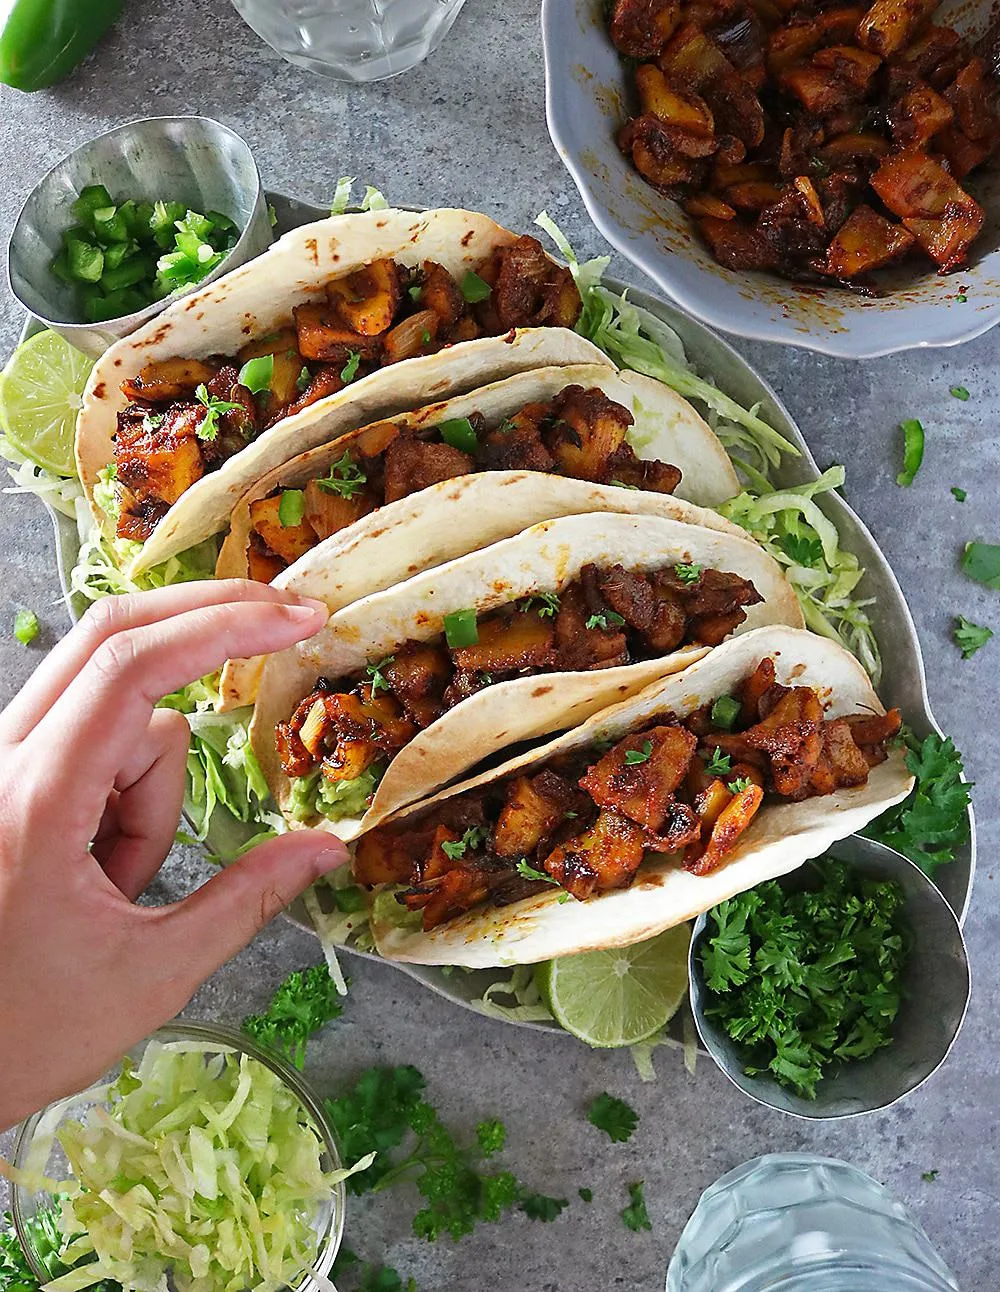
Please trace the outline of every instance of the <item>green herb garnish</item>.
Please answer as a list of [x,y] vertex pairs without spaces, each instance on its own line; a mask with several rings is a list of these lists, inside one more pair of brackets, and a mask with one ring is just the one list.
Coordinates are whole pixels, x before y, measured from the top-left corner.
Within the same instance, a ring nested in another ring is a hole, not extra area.
[[327,1023],[341,1016],[343,1007],[325,963],[304,970],[292,972],[278,988],[264,1013],[248,1015],[242,1022],[242,1030],[255,1041],[276,1051],[300,1070],[304,1064],[306,1045],[311,1036]]
[[582,1187],[578,1189],[578,1195],[582,1201],[589,1204],[593,1199],[593,1191],[587,1187]]
[[955,398],[963,402],[968,401],[970,397],[970,392],[963,386],[954,386],[950,388],[950,394]]
[[624,617],[615,612],[610,610],[589,616],[584,626],[589,630],[597,628],[606,631],[611,627],[622,627],[625,623]]
[[953,634],[955,643],[961,650],[963,659],[969,659],[993,637],[993,632],[989,627],[977,625],[969,621],[963,616],[958,616],[954,625]]
[[967,500],[967,492],[963,489],[956,486],[952,486],[950,491],[956,500],[963,503]]
[[962,570],[972,579],[994,590],[1000,590],[1000,545],[975,541],[967,543],[962,561]]
[[303,366],[297,379],[296,384],[297,389],[300,393],[305,391],[308,387],[312,379],[310,371],[307,366]]
[[740,777],[727,784],[727,788],[733,795],[739,795],[749,788],[753,783],[751,779],[747,777]]
[[778,546],[793,563],[805,567],[812,567],[823,560],[823,548],[820,539],[802,534],[786,533],[778,538]]
[[592,1101],[587,1116],[590,1123],[607,1134],[612,1141],[624,1143],[630,1139],[639,1122],[639,1116],[627,1103],[620,1099],[603,1092]]
[[714,752],[708,761],[705,770],[708,775],[716,777],[722,777],[730,773],[732,766],[731,755],[722,753],[720,747],[716,746]]
[[693,584],[697,582],[699,578],[703,567],[699,564],[691,564],[679,563],[674,566],[675,575],[685,584]]
[[931,1169],[921,1173],[921,1177],[922,1181],[930,1183],[936,1181],[940,1173],[938,1169]]
[[453,860],[457,860],[465,855],[468,850],[475,851],[479,849],[489,836],[489,831],[487,827],[481,826],[467,829],[461,839],[456,841],[446,841],[442,843],[442,849],[446,856]]
[[552,593],[538,593],[525,598],[517,605],[522,614],[534,609],[541,618],[554,617],[560,608],[559,595]]
[[213,441],[217,438],[218,430],[218,419],[221,414],[243,410],[243,405],[238,403],[224,400],[209,394],[205,384],[200,384],[195,391],[195,397],[206,409],[205,415],[196,429],[196,437],[205,441]]
[[349,351],[348,358],[340,374],[341,380],[349,384],[356,376],[359,368],[361,357],[360,352],[353,351]]
[[640,749],[630,749],[625,752],[624,760],[626,765],[632,766],[647,762],[651,757],[653,746],[651,740],[646,740]]
[[626,1227],[634,1232],[651,1231],[652,1226],[648,1213],[644,1197],[644,1185],[642,1181],[628,1184],[630,1204],[621,1211],[620,1216]]
[[549,884],[558,886],[559,881],[546,873],[531,866],[526,859],[522,858],[518,862],[516,866],[517,873],[523,877],[530,880],[544,882]]
[[923,461],[925,442],[925,431],[920,421],[916,419],[907,419],[900,424],[904,439],[904,456],[903,469],[897,476],[897,484],[906,487],[911,485]]
[[358,465],[348,450],[331,468],[327,476],[317,480],[317,487],[349,500],[367,484],[367,475]]
[[370,663],[366,665],[366,674],[369,680],[371,688],[371,696],[375,696],[379,690],[390,691],[391,687],[384,675],[384,670],[396,660],[394,654],[385,657],[376,663]]

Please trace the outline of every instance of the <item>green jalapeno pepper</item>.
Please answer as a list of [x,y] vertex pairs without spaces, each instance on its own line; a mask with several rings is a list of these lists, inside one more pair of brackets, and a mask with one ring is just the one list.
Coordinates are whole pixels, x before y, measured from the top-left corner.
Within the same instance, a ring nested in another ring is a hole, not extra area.
[[24,91],[36,91],[55,84],[65,78],[94,47],[122,11],[123,0],[13,0],[0,19],[0,82]]

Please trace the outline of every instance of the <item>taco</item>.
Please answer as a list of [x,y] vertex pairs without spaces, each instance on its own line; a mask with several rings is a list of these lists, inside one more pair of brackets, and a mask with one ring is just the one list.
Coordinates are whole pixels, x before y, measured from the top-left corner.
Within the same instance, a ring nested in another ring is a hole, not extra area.
[[[528,371],[469,393],[360,430],[301,455],[259,479],[235,507],[215,572],[220,577],[250,577],[275,582],[323,600],[334,612],[358,597],[386,588],[420,571],[509,536],[542,519],[594,510],[657,514],[745,536],[743,530],[709,510],[739,491],[731,460],[708,425],[691,405],[661,383],[635,373],[584,365]],[[230,661],[222,676],[223,709],[253,701],[260,661]]]
[[794,592],[771,557],[750,540],[662,518],[598,513],[548,521],[362,600],[335,614],[319,636],[266,660],[250,732],[254,751],[280,808],[293,825],[320,826],[349,839],[512,744],[576,725],[599,710],[642,689],[657,676],[684,668],[735,632],[773,623],[801,625],[802,617]]
[[516,236],[480,214],[446,209],[419,214],[389,210],[331,218],[294,230],[258,258],[168,308],[140,330],[111,347],[93,368],[78,421],[76,450],[79,472],[98,521],[109,536],[136,544],[129,569],[135,573],[224,528],[234,503],[254,480],[288,458],[368,421],[541,364],[600,360],[600,351],[570,331],[582,306],[572,275],[549,258],[535,238]]
[[793,869],[862,827],[909,792],[913,779],[905,767],[904,750],[890,742],[901,726],[899,710],[884,711],[855,657],[824,637],[783,627],[766,627],[726,641],[681,673],[662,678],[635,697],[595,715],[580,727],[400,813],[359,838],[353,862],[355,880],[372,890],[372,927],[378,951],[388,959],[475,967],[537,962],[559,956],[638,942],[696,916],[720,901]]

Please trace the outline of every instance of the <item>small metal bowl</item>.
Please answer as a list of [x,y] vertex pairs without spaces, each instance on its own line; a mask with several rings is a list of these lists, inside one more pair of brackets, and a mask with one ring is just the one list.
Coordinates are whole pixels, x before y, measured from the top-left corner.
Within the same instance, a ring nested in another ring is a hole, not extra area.
[[[707,930],[707,914],[701,915],[695,925],[689,957],[689,990],[694,1019],[704,1047],[731,1082],[758,1103],[807,1120],[833,1120],[883,1110],[922,1085],[947,1058],[964,1020],[971,988],[970,966],[963,935],[952,909],[931,880],[906,858],[886,846],[854,835],[833,846],[828,854],[870,878],[897,882],[905,894],[904,916],[912,937],[911,952],[904,971],[904,998],[894,1025],[894,1042],[866,1060],[847,1063],[819,1081],[815,1100],[804,1100],[766,1074],[750,1077],[744,1073],[744,1054],[720,1026],[705,1014],[713,996],[705,986],[698,952]],[[778,881],[788,892],[800,891],[809,885],[808,866],[792,872]]]
[[[178,1043],[213,1054],[227,1051],[248,1056],[272,1070],[300,1103],[318,1132],[322,1144],[321,1165],[324,1171],[338,1170],[341,1164],[334,1138],[321,1104],[299,1072],[237,1030],[216,1024],[209,1025],[179,1020],[158,1029],[130,1053],[137,1065],[149,1042]],[[67,1179],[71,1172],[57,1141],[53,1141],[47,1163],[29,1158],[36,1135],[43,1126],[50,1132],[66,1118],[78,1119],[90,1107],[101,1106],[97,1097],[88,1104],[76,1096],[71,1106],[61,1100],[22,1122],[15,1135],[13,1165],[23,1170],[30,1161],[32,1169],[53,1178]],[[326,1283],[340,1247],[344,1231],[346,1192],[342,1181],[334,1187],[328,1199],[322,1203],[312,1221],[317,1237],[317,1255],[314,1263],[292,1286],[292,1292],[319,1292]],[[30,1221],[37,1213],[54,1205],[50,1193],[30,1191],[17,1183],[12,1192],[12,1209],[15,1231],[30,1268],[42,1286],[54,1276],[35,1246]],[[118,1064],[103,1080],[114,1081],[122,1067]]]
[[[54,166],[29,195],[15,224],[8,247],[8,275],[12,291],[26,311],[63,336],[78,349],[95,357],[160,312],[166,304],[203,286],[264,251],[272,240],[271,229],[261,180],[248,144],[229,128],[209,118],[184,116],[143,119],[120,126],[86,143]],[[62,234],[77,222],[70,208],[84,186],[102,182],[115,199],[178,201],[199,212],[218,211],[230,217],[242,232],[232,252],[203,280],[129,315],[95,324],[76,322],[79,314],[74,288],[53,275],[50,265],[62,246]]]

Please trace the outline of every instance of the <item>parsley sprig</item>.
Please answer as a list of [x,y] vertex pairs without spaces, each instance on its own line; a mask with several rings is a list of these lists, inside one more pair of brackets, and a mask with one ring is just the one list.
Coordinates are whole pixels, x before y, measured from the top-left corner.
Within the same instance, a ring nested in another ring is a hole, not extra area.
[[530,1191],[520,1185],[511,1171],[484,1171],[485,1160],[503,1148],[506,1135],[502,1123],[492,1118],[476,1127],[476,1148],[461,1146],[442,1122],[436,1110],[424,1099],[425,1082],[421,1073],[411,1065],[396,1068],[372,1067],[363,1073],[352,1090],[341,1098],[326,1100],[326,1110],[344,1160],[354,1161],[374,1150],[378,1154],[369,1168],[348,1178],[347,1187],[352,1193],[379,1192],[401,1181],[412,1180],[425,1202],[413,1219],[413,1234],[434,1241],[446,1233],[456,1240],[472,1232],[477,1224],[497,1222],[506,1211],[516,1206],[532,1219],[553,1221],[569,1202]]
[[310,1037],[327,1023],[339,1017],[342,1013],[343,1005],[325,964],[319,964],[308,969],[294,972],[278,987],[268,1007],[263,1013],[250,1015],[243,1020],[242,1030],[260,1044],[275,1050],[300,1070],[304,1064],[306,1045]]
[[837,860],[827,859],[816,867],[818,886],[792,894],[772,880],[716,906],[709,914],[708,934],[698,952],[705,983],[713,998],[705,1010],[745,1052],[745,1072],[752,1077],[769,1070],[777,1081],[805,1098],[814,1099],[818,1082],[831,1065],[869,1056],[892,1042],[892,1026],[901,1002],[901,976],[909,949],[903,918],[904,895],[896,883],[872,881]]
[[639,1116],[626,1102],[603,1091],[592,1101],[587,1115],[590,1123],[607,1134],[613,1142],[625,1143],[630,1139],[639,1122]]
[[236,402],[227,401],[209,394],[206,384],[199,384],[195,391],[195,399],[203,405],[206,411],[195,432],[198,439],[205,441],[213,441],[217,438],[219,426],[219,418],[222,414],[243,410],[243,405]]
[[336,462],[331,465],[328,475],[315,481],[319,488],[349,500],[367,484],[367,474],[357,465],[349,450]]
[[993,637],[993,631],[989,627],[975,624],[961,615],[956,618],[953,630],[954,641],[961,651],[963,659],[969,659]]
[[621,1218],[626,1227],[634,1232],[647,1231],[652,1231],[652,1224],[648,1214],[644,1196],[644,1182],[639,1181],[628,1184],[630,1204],[621,1211]]

